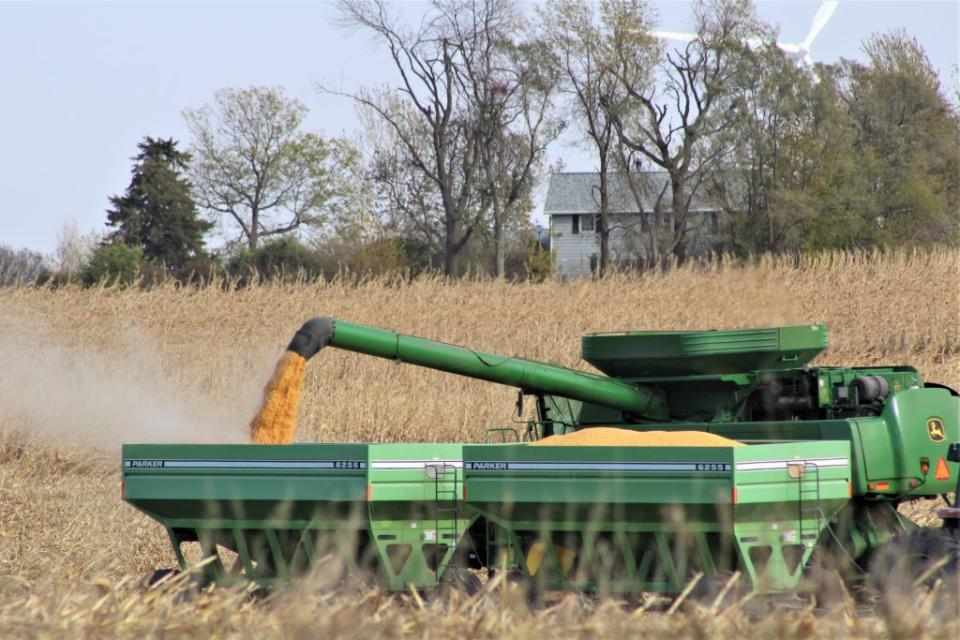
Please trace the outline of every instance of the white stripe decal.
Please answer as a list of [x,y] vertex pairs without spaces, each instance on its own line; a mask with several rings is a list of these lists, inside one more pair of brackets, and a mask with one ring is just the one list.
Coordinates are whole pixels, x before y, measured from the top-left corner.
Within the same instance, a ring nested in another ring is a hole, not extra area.
[[832,458],[816,458],[785,460],[775,460],[742,462],[737,464],[737,471],[761,471],[783,469],[787,469],[789,465],[793,464],[798,465],[802,464],[815,466],[820,468],[833,467],[845,467],[849,465],[849,458],[841,457],[834,457]]
[[643,471],[666,472],[730,472],[732,464],[721,462],[592,462],[511,462],[476,461],[466,463],[466,469],[472,471],[551,471],[555,472],[574,471]]
[[463,462],[459,460],[379,460],[370,462],[371,468],[376,469],[409,470],[407,469],[424,469],[430,466],[440,467],[441,465],[456,468],[463,468]]
[[163,468],[192,469],[302,469],[306,470],[313,469],[354,470],[366,468],[366,463],[362,461],[346,460],[220,460],[132,459],[125,461],[124,467],[131,469],[154,469]]

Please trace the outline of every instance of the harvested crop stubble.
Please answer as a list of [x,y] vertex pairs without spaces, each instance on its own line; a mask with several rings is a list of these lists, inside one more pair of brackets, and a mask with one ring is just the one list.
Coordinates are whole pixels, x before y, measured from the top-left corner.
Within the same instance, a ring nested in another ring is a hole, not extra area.
[[251,442],[262,444],[283,444],[292,442],[295,435],[297,411],[302,390],[306,359],[298,353],[286,350],[279,360],[272,376],[265,387],[263,404],[250,424]]
[[712,433],[696,431],[638,431],[609,427],[593,427],[567,434],[550,436],[530,443],[535,446],[688,446],[733,447],[745,446],[741,443]]

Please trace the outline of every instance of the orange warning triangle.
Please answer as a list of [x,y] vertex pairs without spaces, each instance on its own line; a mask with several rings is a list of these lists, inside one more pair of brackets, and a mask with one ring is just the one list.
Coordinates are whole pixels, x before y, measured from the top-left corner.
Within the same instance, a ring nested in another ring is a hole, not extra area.
[[941,456],[938,460],[935,471],[935,476],[934,476],[936,480],[949,480],[951,476],[950,472],[944,457]]

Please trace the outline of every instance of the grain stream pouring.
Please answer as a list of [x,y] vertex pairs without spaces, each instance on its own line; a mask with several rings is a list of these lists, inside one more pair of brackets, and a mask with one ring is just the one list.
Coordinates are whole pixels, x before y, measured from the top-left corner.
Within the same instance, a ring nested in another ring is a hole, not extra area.
[[302,325],[279,360],[273,374],[265,386],[263,403],[251,422],[250,427],[251,442],[261,444],[284,444],[294,442],[297,412],[302,388],[306,362],[330,341],[332,334],[332,323],[326,318],[313,318]]

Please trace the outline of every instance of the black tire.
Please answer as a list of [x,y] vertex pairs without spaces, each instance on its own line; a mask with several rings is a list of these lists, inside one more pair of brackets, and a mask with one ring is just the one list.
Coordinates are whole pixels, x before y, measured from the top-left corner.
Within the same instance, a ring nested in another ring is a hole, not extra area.
[[797,589],[797,594],[802,600],[812,601],[817,608],[829,610],[845,604],[845,593],[850,593],[839,571],[822,564],[814,557],[811,562],[804,570]]
[[507,574],[505,580],[508,584],[520,590],[528,606],[532,610],[542,609],[544,605],[542,594],[540,589],[534,578],[518,570],[511,570]]
[[162,568],[153,571],[151,575],[144,579],[143,586],[148,589],[152,588],[161,582],[167,582],[182,572],[177,568]]
[[471,597],[477,593],[482,589],[483,585],[480,579],[468,569],[460,567],[447,567],[442,576],[437,591],[442,597],[454,591],[466,598]]
[[960,541],[953,532],[943,529],[919,528],[897,536],[878,550],[870,562],[868,584],[886,600],[902,599],[913,594],[913,585],[919,581],[919,587],[931,588],[938,579],[948,584],[951,579],[956,580],[960,558]]

